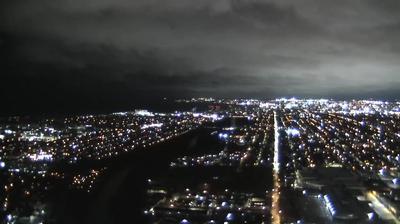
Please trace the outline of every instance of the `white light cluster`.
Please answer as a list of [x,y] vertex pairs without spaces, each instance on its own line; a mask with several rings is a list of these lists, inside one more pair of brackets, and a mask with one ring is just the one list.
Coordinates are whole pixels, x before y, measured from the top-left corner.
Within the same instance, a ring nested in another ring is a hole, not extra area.
[[325,204],[327,208],[332,215],[335,215],[336,214],[336,210],[333,205],[328,195],[324,195],[324,198]]
[[151,124],[146,124],[141,127],[141,129],[154,128],[159,128],[163,126],[163,123],[155,123]]
[[136,110],[135,113],[135,115],[144,116],[154,116],[154,114],[146,110]]
[[41,154],[33,154],[29,155],[29,158],[33,161],[51,161],[53,160],[53,156],[50,154],[45,154],[39,153]]
[[292,137],[296,137],[300,136],[300,131],[298,129],[292,128],[288,128],[286,131],[287,134]]

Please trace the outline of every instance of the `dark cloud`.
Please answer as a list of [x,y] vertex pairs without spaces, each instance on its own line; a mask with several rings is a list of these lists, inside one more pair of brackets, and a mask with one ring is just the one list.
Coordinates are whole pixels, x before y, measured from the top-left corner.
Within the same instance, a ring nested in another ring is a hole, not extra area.
[[[18,0],[0,3],[0,40],[1,74],[3,81],[3,95],[11,110],[27,107],[15,99],[50,96],[51,102],[62,101],[69,105],[84,105],[87,100],[95,104],[114,102],[134,101],[164,96],[193,96],[204,95],[226,97],[276,97],[285,95],[396,98],[399,92],[395,87],[400,81],[399,71],[400,45],[398,41],[400,33],[399,1],[393,0],[356,0],[352,1],[304,0],[299,1],[283,0],[278,1],[262,0],[207,0],[196,2],[181,0],[139,0],[135,1],[121,0],[105,0],[25,1]],[[74,104],[78,98],[81,103]],[[45,89],[52,90],[50,95]]]

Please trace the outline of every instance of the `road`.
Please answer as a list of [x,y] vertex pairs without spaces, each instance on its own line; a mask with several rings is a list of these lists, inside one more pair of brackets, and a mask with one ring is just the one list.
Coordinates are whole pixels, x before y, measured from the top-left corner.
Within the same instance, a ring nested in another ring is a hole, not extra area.
[[367,195],[367,197],[371,202],[375,211],[379,215],[381,219],[389,221],[394,221],[395,224],[400,224],[400,220],[395,217],[390,210],[387,209],[384,205],[384,204],[379,201],[375,193],[373,192],[369,192],[365,195]]

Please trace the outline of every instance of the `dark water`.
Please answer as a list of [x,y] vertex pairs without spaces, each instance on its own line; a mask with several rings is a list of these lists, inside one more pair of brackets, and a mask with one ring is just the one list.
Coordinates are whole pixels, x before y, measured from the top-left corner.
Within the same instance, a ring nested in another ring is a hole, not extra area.
[[[180,156],[201,154],[220,150],[221,144],[216,138],[210,135],[213,130],[209,128],[201,128],[170,141],[151,148],[143,149],[112,161],[108,161],[103,164],[96,164],[93,166],[99,166],[106,165],[108,169],[101,179],[94,192],[89,195],[72,191],[60,192],[56,193],[53,197],[53,212],[56,217],[56,223],[105,223],[109,224],[114,223],[146,223],[146,218],[142,215],[146,202],[146,184],[148,178],[161,177],[165,174],[171,161]],[[84,168],[87,164],[81,166]]]

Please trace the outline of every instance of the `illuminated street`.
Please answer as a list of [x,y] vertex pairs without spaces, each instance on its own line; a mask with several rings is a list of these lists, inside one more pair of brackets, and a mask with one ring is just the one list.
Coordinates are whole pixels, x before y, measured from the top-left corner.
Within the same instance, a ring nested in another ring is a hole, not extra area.
[[371,202],[373,206],[377,212],[379,216],[380,216],[385,220],[393,221],[394,223],[399,224],[400,224],[400,220],[393,215],[392,211],[390,211],[386,206],[385,208],[384,204],[379,201],[376,195],[376,193],[372,192],[367,192],[366,194],[368,198]]
[[272,206],[271,213],[272,223],[275,224],[280,224],[281,222],[280,205],[280,187],[279,166],[279,131],[278,120],[277,115],[275,110],[274,112],[274,150],[273,171],[273,177],[274,185],[273,183],[272,202]]

